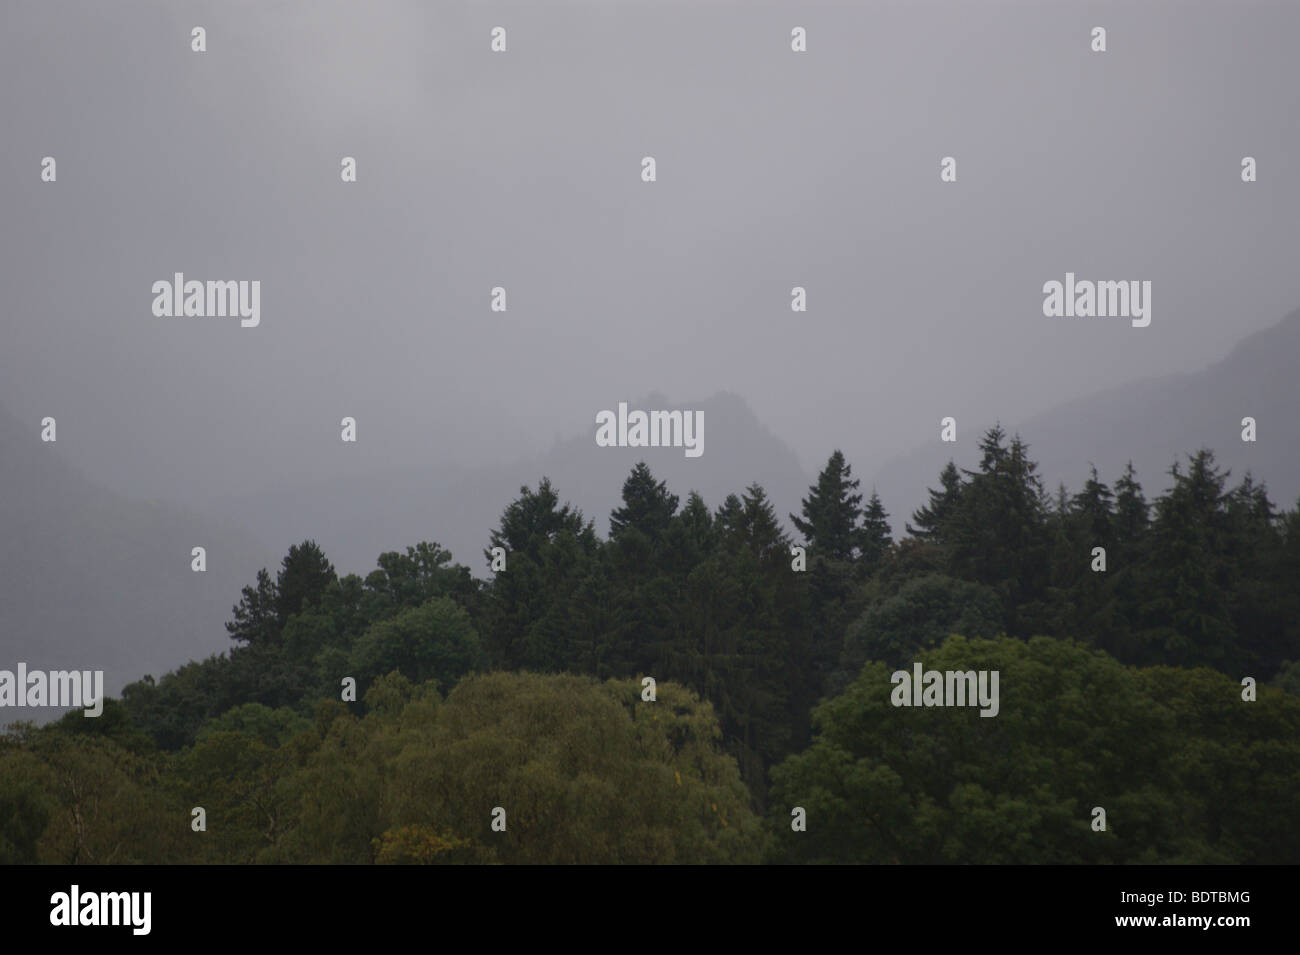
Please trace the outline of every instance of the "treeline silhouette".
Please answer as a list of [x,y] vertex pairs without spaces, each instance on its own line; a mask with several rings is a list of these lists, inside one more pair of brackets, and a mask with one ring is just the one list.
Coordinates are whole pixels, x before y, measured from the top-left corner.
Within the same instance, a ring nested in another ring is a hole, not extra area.
[[[898,542],[879,497],[864,498],[842,454],[835,450],[792,521],[802,540],[791,541],[758,483],[712,509],[693,491],[683,503],[641,463],[628,476],[606,540],[544,480],[507,505],[483,555],[494,575],[480,581],[434,542],[383,554],[368,576],[340,575],[313,540],[291,547],[274,577],[263,568],[232,610],[230,651],[130,685],[94,720],[75,712],[44,728],[19,723],[0,743],[0,862],[1296,862],[1300,845],[1300,508],[1280,513],[1249,475],[1233,488],[1206,449],[1171,467],[1171,488],[1149,504],[1131,467],[1110,487],[1093,471],[1078,493],[1046,491],[1023,443],[995,427],[985,433],[974,470],[948,465]],[[1000,671],[1000,714],[982,719],[975,708],[893,708],[889,674],[921,661],[927,669]],[[1107,830],[1093,829],[1095,807],[1106,809]]]

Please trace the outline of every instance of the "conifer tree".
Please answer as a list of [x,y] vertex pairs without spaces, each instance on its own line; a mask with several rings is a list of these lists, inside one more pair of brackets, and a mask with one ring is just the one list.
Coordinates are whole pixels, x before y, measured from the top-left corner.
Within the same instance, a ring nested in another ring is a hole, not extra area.
[[[521,486],[520,496],[504,510],[498,528],[490,534],[490,546],[505,549],[506,572],[496,574],[488,594],[483,632],[485,643],[495,665],[549,671],[566,669],[576,652],[567,647],[573,634],[568,619],[574,600],[597,555],[599,544],[590,521],[585,521],[581,512],[566,503],[560,507],[558,493],[544,477],[535,491]],[[484,555],[490,561],[493,555],[489,548]]]
[[770,566],[774,562],[783,564],[787,558],[790,542],[780,526],[774,510],[762,487],[755,482],[746,489],[742,499],[742,506],[734,533],[736,539],[741,542],[763,563]]
[[658,540],[667,530],[670,522],[678,508],[678,497],[667,491],[666,482],[656,482],[649,468],[643,461],[635,465],[623,486],[622,495],[623,505],[612,512],[610,520],[610,540],[618,540],[628,528],[638,530],[652,540]]
[[927,489],[930,498],[929,503],[913,513],[912,522],[906,525],[907,533],[917,538],[938,541],[942,541],[949,521],[955,511],[963,486],[961,476],[954,462],[950,460],[940,474],[940,489]]
[[690,491],[686,504],[674,519],[674,525],[681,538],[679,548],[681,552],[678,556],[682,563],[679,569],[683,576],[712,552],[716,534],[713,516],[700,495],[694,491]]
[[1040,620],[1042,607],[1021,607],[1042,602],[1049,582],[1049,536],[1043,506],[1043,491],[1036,464],[1028,458],[1027,447],[1017,436],[1006,446],[1004,431],[997,425],[987,431],[980,445],[982,456],[979,472],[966,471],[967,481],[951,520],[951,565],[954,576],[992,586],[1004,599],[1007,633],[1024,637]]
[[1149,523],[1149,507],[1143,494],[1141,485],[1137,481],[1132,462],[1129,461],[1123,474],[1115,484],[1114,529],[1116,542],[1125,546],[1133,545],[1141,538]]
[[792,514],[791,520],[816,555],[835,560],[854,560],[859,542],[862,494],[853,493],[861,483],[851,477],[851,466],[847,464],[841,451],[836,448],[831,455],[826,466],[819,475],[816,484],[810,488],[809,496],[802,501],[802,519]]
[[1248,664],[1231,621],[1230,601],[1240,570],[1228,556],[1229,522],[1224,488],[1228,474],[1217,469],[1212,451],[1203,449],[1191,457],[1185,474],[1176,463],[1172,467],[1173,487],[1157,501],[1150,533],[1151,553],[1144,589],[1148,597],[1141,608],[1145,626],[1146,662],[1178,666],[1208,665],[1227,670]]
[[887,514],[874,487],[868,503],[864,511],[859,540],[859,547],[862,565],[867,572],[873,571],[883,563],[893,542],[892,533]]
[[1094,465],[1082,491],[1071,498],[1070,507],[1072,522],[1081,534],[1083,541],[1092,546],[1109,547],[1112,539],[1113,495],[1105,483],[1099,481],[1097,471]]
[[329,585],[338,578],[334,568],[314,540],[305,540],[301,544],[292,546],[283,560],[276,584],[276,616],[279,624],[282,628],[291,616],[304,610],[318,606]]
[[278,601],[278,591],[266,568],[262,568],[257,573],[255,586],[246,586],[242,589],[240,603],[232,608],[233,620],[225,624],[232,640],[249,645],[272,642],[278,637],[280,630],[276,612]]

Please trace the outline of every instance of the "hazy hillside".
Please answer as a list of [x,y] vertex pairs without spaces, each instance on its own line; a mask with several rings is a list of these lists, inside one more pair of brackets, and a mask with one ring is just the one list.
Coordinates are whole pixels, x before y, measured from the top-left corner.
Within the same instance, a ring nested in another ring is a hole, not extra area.
[[[106,690],[112,692],[146,672],[158,675],[187,661],[225,648],[230,643],[223,626],[244,582],[264,560],[252,538],[174,508],[127,499],[100,488],[64,462],[58,445],[75,438],[74,422],[60,419],[57,443],[41,442],[38,422],[19,422],[0,408],[0,632],[0,667],[10,669],[20,660],[34,669],[104,669]],[[190,551],[195,545],[207,548],[207,572],[192,573]],[[6,710],[4,721],[54,715],[54,711]]]
[[578,506],[603,536],[608,530],[608,514],[618,504],[623,482],[636,461],[647,460],[655,475],[684,501],[690,489],[698,490],[713,509],[752,482],[762,483],[782,519],[797,508],[811,481],[792,451],[759,423],[743,399],[722,393],[703,401],[679,404],[653,394],[629,402],[630,408],[684,408],[704,411],[704,454],[688,459],[681,448],[599,448],[595,443],[594,410],[590,431],[559,442],[547,453],[504,468],[466,470],[449,467],[434,473],[399,472],[360,479],[341,480],[222,500],[211,513],[222,520],[240,520],[255,530],[265,545],[282,554],[291,544],[311,536],[320,544],[340,572],[364,573],[373,567],[377,554],[426,540],[436,540],[477,574],[487,573],[482,553],[503,509],[517,496],[521,485],[533,486],[546,475],[564,499]]
[[[146,672],[156,673],[229,646],[223,625],[242,588],[262,565],[274,568],[291,543],[316,538],[341,572],[368,572],[380,552],[435,539],[480,575],[489,531],[523,484],[533,486],[544,475],[604,533],[630,467],[643,458],[680,498],[698,489],[712,508],[753,481],[764,484],[781,519],[798,507],[812,480],[789,447],[760,424],[742,398],[728,393],[683,406],[654,393],[630,403],[632,407],[703,409],[705,454],[688,459],[680,448],[599,448],[593,429],[558,442],[547,454],[493,469],[443,468],[431,473],[401,472],[337,480],[220,500],[199,513],[122,497],[98,486],[64,462],[59,444],[41,443],[36,422],[20,423],[0,409],[0,580],[0,666],[22,660],[35,667],[103,668],[112,690]],[[1300,389],[1293,367],[1300,350],[1299,310],[1274,327],[1246,338],[1224,359],[1197,373],[1141,381],[1028,417],[1004,416],[1003,425],[1027,439],[1049,490],[1060,480],[1077,489],[1093,461],[1104,480],[1113,481],[1131,458],[1150,497],[1164,488],[1174,458],[1205,444],[1238,478],[1249,468],[1281,506],[1292,506],[1300,492]],[[949,458],[973,468],[979,436],[990,423],[959,416],[959,440],[954,446],[934,440],[864,480],[864,494],[876,485],[896,527],[901,528]],[[190,572],[190,549],[198,543],[208,548],[208,573]],[[1240,419],[1255,416],[1260,440],[1251,445],[1240,440]],[[74,421],[60,421],[60,442],[75,440]],[[852,436],[841,443],[854,463]]]
[[[1139,381],[1026,417],[1009,414],[1002,417],[1003,427],[1024,437],[1050,491],[1062,480],[1074,491],[1086,480],[1090,461],[1096,465],[1102,479],[1112,484],[1131,458],[1149,498],[1167,486],[1170,464],[1202,446],[1212,448],[1220,464],[1231,469],[1233,485],[1249,469],[1256,480],[1265,482],[1276,505],[1293,507],[1300,493],[1300,382],[1294,369],[1300,354],[1300,313],[1298,309],[1273,327],[1245,338],[1222,360],[1198,372]],[[978,462],[977,441],[992,421],[973,421],[958,414],[958,443],[941,444],[937,420],[932,441],[885,466],[873,479],[898,531],[914,509],[926,501],[925,487],[938,487],[938,472],[951,457],[961,467],[974,468]],[[1247,416],[1257,419],[1257,442],[1242,442],[1240,420]]]

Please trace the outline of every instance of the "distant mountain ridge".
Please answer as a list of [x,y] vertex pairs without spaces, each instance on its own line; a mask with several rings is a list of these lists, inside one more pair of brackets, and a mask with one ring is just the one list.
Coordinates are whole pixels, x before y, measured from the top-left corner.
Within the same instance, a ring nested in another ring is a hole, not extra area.
[[477,575],[488,574],[483,552],[503,510],[518,497],[520,486],[535,487],[543,477],[548,477],[562,500],[577,506],[602,535],[607,534],[609,513],[620,504],[622,485],[634,465],[643,459],[683,505],[690,490],[698,490],[712,510],[753,482],[763,485],[784,524],[790,511],[796,513],[811,481],[792,450],[759,422],[745,401],[733,393],[720,393],[701,401],[676,404],[657,392],[635,399],[612,397],[608,408],[616,409],[619,400],[627,400],[631,410],[696,410],[704,412],[704,452],[699,458],[688,458],[680,447],[597,447],[594,409],[587,433],[558,441],[549,452],[502,467],[469,469],[448,467],[434,474],[406,470],[372,477],[341,480],[225,499],[209,510],[213,517],[255,527],[261,539],[280,553],[307,536],[316,540],[341,572],[368,573],[380,553],[428,540],[437,541]]
[[[103,669],[108,694],[146,673],[158,675],[185,662],[225,649],[230,642],[222,624],[264,555],[252,537],[174,507],[124,498],[93,483],[63,459],[58,444],[71,438],[62,425],[57,442],[42,442],[38,422],[20,423],[0,407],[0,623],[0,668],[11,669],[20,660],[33,669]],[[0,726],[14,720],[42,721],[58,714],[55,710],[0,709]],[[197,545],[207,548],[207,571],[191,571],[191,549]]]
[[[1113,485],[1130,459],[1149,500],[1170,485],[1169,467],[1204,446],[1212,449],[1220,466],[1231,470],[1232,486],[1249,470],[1256,481],[1265,483],[1276,506],[1294,508],[1300,493],[1300,380],[1295,367],[1300,355],[1300,313],[1297,309],[1275,325],[1241,340],[1226,357],[1200,371],[1140,380],[1023,418],[1009,415],[1000,420],[1005,430],[1022,436],[1049,492],[1061,482],[1076,492],[1088,477],[1090,464],[1096,464],[1101,480]],[[926,487],[937,487],[939,471],[950,458],[966,469],[978,466],[978,439],[995,421],[971,421],[958,414],[958,442],[941,443],[936,420],[933,440],[886,465],[872,477],[899,532],[912,512],[927,501]],[[1248,415],[1257,421],[1257,442],[1243,442],[1241,420]]]
[[[42,443],[37,422],[19,422],[0,410],[0,669],[21,661],[36,669],[104,669],[110,694],[145,673],[158,674],[231,645],[222,625],[260,566],[274,570],[291,544],[315,538],[341,573],[368,573],[380,553],[428,540],[438,541],[478,575],[486,577],[488,535],[521,488],[548,476],[562,499],[577,506],[603,536],[629,470],[642,459],[682,502],[695,489],[712,509],[753,482],[763,485],[786,528],[814,480],[789,447],[760,423],[742,397],[727,392],[683,405],[654,392],[639,399],[612,395],[608,408],[627,398],[632,409],[704,411],[704,455],[687,458],[681,448],[600,448],[595,443],[595,411],[585,429],[540,454],[500,467],[471,469],[448,464],[436,473],[409,471],[333,480],[217,500],[199,510],[131,500],[100,487],[65,462],[58,444]],[[1023,435],[1049,492],[1061,481],[1077,491],[1095,463],[1102,479],[1112,484],[1131,459],[1149,499],[1167,487],[1169,465],[1205,445],[1237,482],[1249,469],[1279,507],[1294,507],[1300,492],[1300,382],[1294,368],[1300,349],[1299,309],[1277,325],[1244,339],[1224,358],[1199,372],[1142,380],[1022,418],[1003,417],[1005,430]],[[993,421],[969,421],[958,412],[958,443],[933,440],[868,476],[856,470],[864,497],[876,486],[898,536],[949,458],[966,468],[977,467],[977,441]],[[199,544],[207,548],[208,572],[191,572],[190,550]],[[1241,442],[1241,418],[1256,418],[1258,442]],[[14,710],[0,712],[0,723],[43,714]],[[852,435],[837,443],[854,462]]]

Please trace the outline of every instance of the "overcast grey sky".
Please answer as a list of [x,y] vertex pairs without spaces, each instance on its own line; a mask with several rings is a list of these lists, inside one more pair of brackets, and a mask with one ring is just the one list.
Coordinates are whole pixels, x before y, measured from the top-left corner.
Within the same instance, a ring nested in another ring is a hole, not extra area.
[[[56,415],[61,453],[114,489],[185,502],[378,468],[497,462],[548,449],[556,438],[594,432],[594,413],[657,389],[679,402],[733,390],[814,470],[840,445],[863,474],[937,435],[939,417],[953,413],[978,428],[1141,377],[1199,369],[1300,304],[1300,92],[1293,78],[1300,3],[1213,3],[291,3],[57,2],[6,0],[0,6],[0,266],[3,288],[0,404],[26,423]],[[189,278],[261,280],[261,323],[153,316],[151,284],[179,270]],[[1152,281],[1152,321],[1047,319],[1041,286],[1069,270],[1081,278]],[[355,448],[338,441],[344,414],[360,424]],[[507,287],[509,312],[489,312],[489,290]],[[808,288],[808,313],[790,312],[791,286]],[[939,159],[956,157],[958,182],[939,183]],[[1240,182],[1243,155],[1258,158],[1259,182]],[[491,54],[489,30],[505,26],[509,52]],[[1091,27],[1108,29],[1108,53],[1089,51]],[[359,182],[340,182],[342,156],[357,157]],[[206,27],[208,53],[190,52],[190,27]],[[808,53],[790,52],[790,29],[808,29]],[[57,158],[58,182],[40,182],[41,157]],[[657,158],[658,182],[639,181],[643,155]]]

